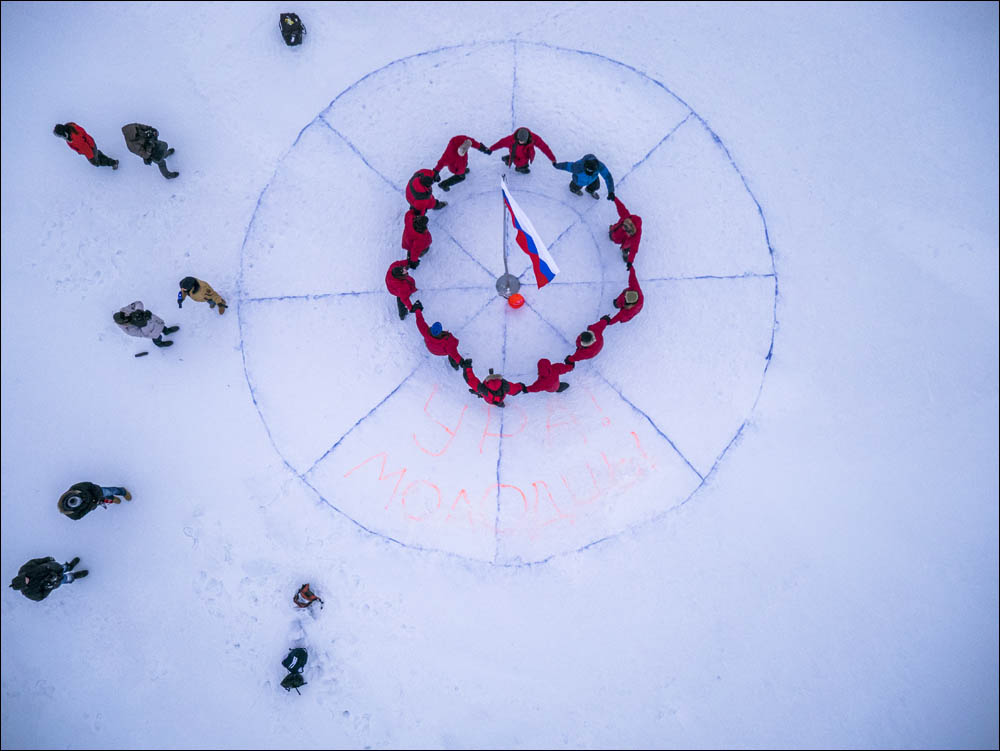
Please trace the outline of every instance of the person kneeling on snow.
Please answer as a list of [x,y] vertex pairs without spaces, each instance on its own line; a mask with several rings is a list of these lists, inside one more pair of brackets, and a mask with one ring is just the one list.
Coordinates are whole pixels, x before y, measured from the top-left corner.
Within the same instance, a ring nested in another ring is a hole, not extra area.
[[219,314],[223,315],[227,308],[227,303],[207,282],[193,277],[187,276],[179,282],[180,290],[177,297],[178,308],[181,308],[184,300],[188,296],[196,302],[207,302],[210,308],[218,307]]
[[113,318],[116,324],[127,334],[135,337],[150,338],[157,347],[171,347],[174,341],[166,341],[162,339],[162,335],[168,335],[179,330],[179,326],[166,327],[164,320],[144,309],[142,301],[135,301],[114,313]]

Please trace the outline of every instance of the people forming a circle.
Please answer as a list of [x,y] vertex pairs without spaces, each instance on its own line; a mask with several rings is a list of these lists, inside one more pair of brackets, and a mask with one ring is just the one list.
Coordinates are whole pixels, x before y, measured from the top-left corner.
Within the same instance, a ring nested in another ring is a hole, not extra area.
[[[559,378],[574,369],[578,362],[596,357],[603,347],[605,331],[609,326],[626,323],[636,317],[643,308],[643,294],[637,279],[634,263],[641,237],[642,219],[630,211],[616,195],[613,178],[607,167],[593,154],[586,154],[578,160],[559,162],[545,141],[527,127],[520,127],[488,148],[467,134],[451,137],[435,168],[419,168],[408,181],[404,193],[410,208],[405,214],[401,246],[407,257],[389,265],[386,275],[386,288],[396,299],[399,317],[403,321],[412,312],[428,351],[435,355],[446,357],[452,368],[461,373],[470,392],[493,406],[504,407],[506,397],[524,393],[563,392],[571,385]],[[491,367],[482,379],[473,371],[472,360],[460,354],[458,338],[437,321],[428,325],[422,302],[411,299],[419,289],[409,271],[416,269],[431,247],[432,241],[427,211],[444,209],[448,204],[434,197],[434,184],[446,192],[466,179],[469,172],[468,153],[472,147],[488,156],[498,149],[507,149],[501,160],[519,174],[528,174],[538,150],[548,157],[553,167],[571,173],[568,189],[576,196],[588,195],[598,200],[601,179],[605,184],[607,200],[614,201],[619,219],[608,227],[609,240],[619,246],[628,275],[627,286],[614,301],[615,315],[605,315],[587,327],[576,339],[576,349],[561,360],[540,359],[537,364],[538,378],[532,383],[510,382]],[[445,167],[452,174],[442,181],[441,172]]]

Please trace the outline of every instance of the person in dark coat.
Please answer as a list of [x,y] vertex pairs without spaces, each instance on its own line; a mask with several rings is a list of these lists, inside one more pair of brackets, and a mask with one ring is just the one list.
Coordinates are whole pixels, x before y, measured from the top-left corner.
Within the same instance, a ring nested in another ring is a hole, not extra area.
[[537,362],[538,377],[535,382],[525,387],[526,393],[551,392],[562,392],[569,388],[570,384],[560,381],[560,376],[573,370],[575,366],[567,363],[554,363],[543,357]]
[[171,172],[167,166],[165,160],[174,153],[174,148],[169,148],[166,142],[159,140],[157,128],[139,123],[133,123],[122,127],[122,132],[129,150],[141,157],[146,165],[157,164],[161,174],[168,179],[179,177],[179,172]]
[[402,321],[408,313],[416,309],[422,309],[421,301],[410,302],[411,295],[417,291],[416,283],[408,273],[408,260],[394,261],[388,268],[385,278],[386,285],[389,292],[396,297],[399,317]]
[[447,202],[437,200],[433,195],[432,187],[435,181],[434,176],[434,171],[429,169],[420,169],[415,172],[408,182],[405,192],[406,199],[416,213],[423,214],[429,209],[439,210],[447,206]]
[[447,357],[452,369],[459,370],[463,359],[458,351],[458,339],[451,333],[445,330],[440,322],[436,322],[430,326],[428,326],[423,315],[422,306],[415,311],[416,315],[417,326],[425,341],[427,349],[434,355]]
[[99,506],[104,506],[122,503],[118,496],[122,496],[127,501],[132,501],[132,495],[125,487],[105,487],[89,482],[81,482],[73,485],[60,496],[57,504],[60,512],[74,520],[80,520],[87,514]]
[[69,563],[59,564],[52,556],[30,560],[20,567],[18,574],[11,582],[10,587],[32,600],[37,601],[43,600],[55,589],[62,585],[87,576],[90,571],[84,570],[73,572],[74,567],[80,562],[80,557],[74,557]]
[[621,246],[622,257],[629,269],[632,265],[641,239],[642,229],[642,219],[637,215],[630,213],[623,203],[615,196],[614,201],[619,217],[619,221],[609,226],[609,237],[612,241]]
[[96,148],[96,144],[93,138],[80,126],[72,122],[54,125],[53,134],[67,141],[68,147],[87,158],[90,163],[96,167],[111,166],[113,170],[118,170],[119,161],[109,157]]
[[554,165],[556,160],[552,151],[542,138],[525,127],[520,127],[514,133],[501,139],[488,148],[490,153],[500,148],[509,148],[508,154],[502,157],[503,163],[514,166],[515,171],[526,174],[530,172],[529,164],[534,160],[536,147],[542,151]]
[[440,171],[446,166],[452,174],[450,177],[440,182],[440,188],[446,192],[454,185],[466,179],[468,171],[468,150],[473,147],[485,154],[492,153],[489,149],[472,137],[464,135],[458,135],[451,138],[445,150],[434,169],[434,177],[438,180]]
[[607,200],[615,200],[614,187],[614,181],[606,166],[592,154],[587,154],[575,162],[560,162],[552,164],[555,168],[570,172],[572,176],[569,185],[570,191],[577,195],[582,195],[584,188],[592,198],[598,199],[599,195],[597,191],[600,185],[599,178],[603,178],[607,189]]
[[173,341],[163,340],[162,336],[171,334],[179,330],[179,326],[166,327],[163,319],[144,309],[141,301],[135,301],[112,315],[116,324],[127,334],[135,337],[150,338],[157,347],[172,347]]
[[629,285],[614,301],[614,306],[619,309],[618,313],[609,320],[609,324],[623,323],[629,321],[639,314],[644,304],[643,294],[637,280],[634,268],[629,268]]
[[409,268],[414,269],[419,265],[419,260],[428,250],[432,242],[432,236],[428,228],[428,219],[426,215],[417,213],[414,209],[410,209],[404,216],[404,227],[401,244],[403,249],[407,251]]
[[180,290],[177,298],[178,306],[180,309],[186,296],[197,302],[207,302],[210,308],[218,308],[219,315],[223,315],[227,308],[226,300],[219,295],[208,283],[200,279],[188,276],[179,281]]
[[576,340],[577,349],[575,353],[567,357],[565,361],[568,364],[574,364],[595,357],[601,350],[604,344],[603,333],[610,321],[610,317],[605,315],[597,322],[589,326]]

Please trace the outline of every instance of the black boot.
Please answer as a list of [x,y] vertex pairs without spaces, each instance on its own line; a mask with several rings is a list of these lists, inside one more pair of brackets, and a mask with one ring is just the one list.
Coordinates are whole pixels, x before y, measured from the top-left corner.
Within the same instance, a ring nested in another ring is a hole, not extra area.
[[466,174],[460,175],[454,175],[445,180],[440,183],[439,187],[443,190],[448,191],[452,186],[461,182],[466,179]]
[[164,328],[162,333],[165,335],[169,335],[179,330],[179,326],[173,326]]
[[152,340],[154,345],[158,347],[167,347],[172,346],[173,342],[171,341],[166,341],[162,340],[162,335],[157,337]]
[[84,570],[80,571],[71,573],[72,579],[71,577],[70,583],[78,579],[86,577],[89,573],[89,570]]
[[[586,191],[592,198],[597,199],[599,198],[599,194],[596,187],[591,188],[589,185],[586,189]],[[596,185],[597,184],[591,184]]]
[[566,390],[570,387],[570,384],[565,382],[560,382],[559,386],[556,393],[560,393]]
[[571,181],[569,185],[569,190],[576,195],[582,195],[582,191],[580,187],[574,182],[576,181]]
[[526,165],[515,167],[515,171],[522,174],[526,174],[530,173],[530,168]]
[[447,202],[445,202],[438,200],[434,206],[433,207],[434,210],[438,210],[442,209],[448,205]]
[[80,557],[74,557],[71,561],[65,564],[65,571],[71,571],[80,561]]

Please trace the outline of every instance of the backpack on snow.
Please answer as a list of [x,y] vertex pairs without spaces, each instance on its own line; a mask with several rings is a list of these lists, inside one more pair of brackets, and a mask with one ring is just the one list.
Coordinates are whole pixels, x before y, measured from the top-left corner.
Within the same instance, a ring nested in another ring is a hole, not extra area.
[[287,46],[297,46],[302,43],[306,30],[299,17],[294,13],[280,13],[279,27],[283,38]]
[[300,673],[294,673],[290,672],[281,682],[280,685],[287,691],[294,689],[299,693],[297,689],[306,684],[303,677]]

